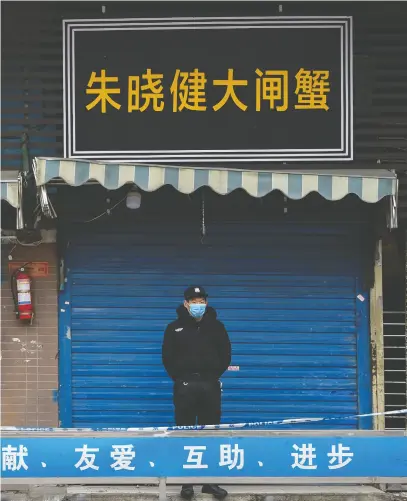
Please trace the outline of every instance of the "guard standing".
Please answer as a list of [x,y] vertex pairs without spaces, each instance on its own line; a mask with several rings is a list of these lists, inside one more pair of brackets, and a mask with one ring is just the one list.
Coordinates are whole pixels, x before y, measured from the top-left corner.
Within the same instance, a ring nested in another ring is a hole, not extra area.
[[[208,307],[206,290],[202,287],[188,287],[184,293],[184,303],[177,308],[178,319],[167,326],[164,336],[162,351],[163,364],[167,372],[174,382],[174,401],[176,425],[181,426],[208,425],[219,424],[221,416],[221,385],[219,379],[229,366],[231,358],[231,347],[229,338],[223,323],[219,321],[215,309]],[[227,491],[214,484],[207,484],[202,487],[202,493],[213,494],[216,499],[222,499],[227,496]],[[188,500],[192,498],[194,494],[193,485],[183,485],[180,496]]]

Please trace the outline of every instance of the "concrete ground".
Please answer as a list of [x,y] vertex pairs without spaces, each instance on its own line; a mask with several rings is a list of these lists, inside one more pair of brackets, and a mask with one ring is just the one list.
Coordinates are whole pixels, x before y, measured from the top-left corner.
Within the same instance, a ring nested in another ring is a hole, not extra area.
[[[386,493],[372,486],[349,486],[328,485],[324,486],[300,485],[284,485],[278,486],[256,485],[232,485],[228,487],[229,495],[227,499],[231,501],[407,501],[407,492]],[[55,486],[31,486],[23,490],[14,490],[2,491],[1,501],[151,501],[158,499],[158,487],[114,486],[71,486],[67,487]],[[167,489],[167,501],[182,501],[179,496],[180,486],[169,485]],[[212,496],[200,494],[200,488],[198,485],[195,489],[195,501],[212,501]]]

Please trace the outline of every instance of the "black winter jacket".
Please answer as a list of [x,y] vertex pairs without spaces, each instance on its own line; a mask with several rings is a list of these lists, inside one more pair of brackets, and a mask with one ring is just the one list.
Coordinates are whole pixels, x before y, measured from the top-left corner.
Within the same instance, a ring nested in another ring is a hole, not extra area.
[[217,320],[216,310],[208,306],[202,320],[198,321],[191,317],[186,307],[182,305],[177,308],[178,319],[168,325],[165,332],[162,350],[162,358],[164,366],[168,374],[174,381],[178,379],[185,380],[192,374],[199,373],[203,379],[211,380],[219,379],[229,366],[231,358],[231,347],[229,338],[223,323]]

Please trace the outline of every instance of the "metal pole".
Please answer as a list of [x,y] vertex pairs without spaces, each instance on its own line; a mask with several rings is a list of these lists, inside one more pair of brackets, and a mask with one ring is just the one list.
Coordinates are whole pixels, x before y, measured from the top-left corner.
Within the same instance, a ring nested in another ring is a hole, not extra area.
[[[405,364],[406,362],[405,371],[405,378],[406,382],[405,389],[405,408],[407,408],[407,228],[405,231]],[[405,428],[407,432],[407,413],[405,416]]]
[[24,177],[28,175],[30,170],[29,153],[28,142],[29,144],[29,138],[27,133],[23,133],[21,140],[22,165],[22,170],[24,174]]
[[16,212],[16,230],[20,230],[24,229],[23,205],[23,185],[24,181],[21,173],[19,173],[18,176],[18,206]]
[[166,478],[164,477],[160,477],[159,480],[159,501],[166,501]]

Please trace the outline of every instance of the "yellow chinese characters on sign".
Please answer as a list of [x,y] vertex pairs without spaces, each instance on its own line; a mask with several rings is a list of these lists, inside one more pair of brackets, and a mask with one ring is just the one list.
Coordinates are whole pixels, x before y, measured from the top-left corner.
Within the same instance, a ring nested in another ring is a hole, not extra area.
[[213,83],[214,86],[225,86],[226,88],[225,94],[223,98],[218,103],[213,106],[214,111],[217,111],[223,107],[230,98],[231,98],[235,105],[243,111],[246,111],[247,107],[237,96],[235,90],[235,86],[248,86],[248,80],[234,80],[234,69],[228,69],[228,76],[227,80],[214,80]]
[[261,71],[260,69],[256,69],[256,74],[259,78],[256,78],[256,111],[261,111],[261,106],[263,101],[268,102],[270,110],[282,111],[286,111],[288,107],[288,71],[284,70],[279,71],[275,70]]
[[177,69],[170,89],[173,99],[173,112],[179,112],[185,109],[192,111],[206,111],[206,92],[205,88],[207,81],[205,74],[195,69],[191,72],[184,72]]
[[[164,84],[168,84],[168,90],[172,97],[172,112],[180,112],[184,110],[203,112],[208,110],[207,95],[207,89],[208,79],[206,73],[195,68],[191,71],[182,71],[177,68],[171,80],[166,80],[163,73],[153,73],[150,67],[140,76],[128,76],[128,114],[136,111],[143,112],[149,109],[155,112],[160,112],[164,110]],[[289,70],[265,70],[257,68],[255,72],[255,89],[247,89],[255,100],[255,111],[259,112],[265,109],[271,111],[284,112],[289,109]],[[295,76],[297,102],[290,105],[291,109],[304,110],[329,110],[328,101],[328,95],[330,91],[330,70],[308,70],[301,68]],[[99,76],[93,71],[86,86],[86,94],[96,97],[85,106],[88,111],[100,107],[101,114],[107,113],[107,104],[117,110],[121,110],[121,104],[111,97],[121,93],[120,88],[112,84],[119,84],[119,78],[115,76],[107,76],[106,69],[102,69]],[[211,108],[216,112],[220,110],[230,101],[243,112],[250,108],[238,96],[237,87],[249,87],[248,79],[235,79],[235,69],[228,68],[226,79],[215,79],[212,83],[212,87],[224,87],[223,97]]]
[[[163,74],[153,74],[149,67],[144,75],[140,76],[128,76],[128,112],[138,111],[143,112],[147,110],[151,106],[154,111],[161,112],[164,108],[164,98],[162,81],[163,77]],[[141,80],[145,81],[147,83],[141,84]]]
[[296,109],[322,109],[328,112],[329,108],[327,104],[327,95],[330,91],[330,85],[328,81],[330,73],[329,71],[311,71],[301,68],[295,76],[297,84],[295,93],[298,98],[298,102],[295,106]]
[[[107,85],[109,83],[118,83],[119,80],[118,77],[106,77],[106,70],[102,68],[100,77],[96,76],[96,72],[92,72],[89,80],[87,85],[86,94],[98,96],[85,107],[89,111],[93,108],[100,103],[101,105],[101,112],[106,114],[106,106],[108,102],[112,107],[118,110],[121,108],[121,105],[112,99],[111,94],[120,94],[120,88],[108,88]],[[100,84],[100,88],[92,88],[96,84]]]

